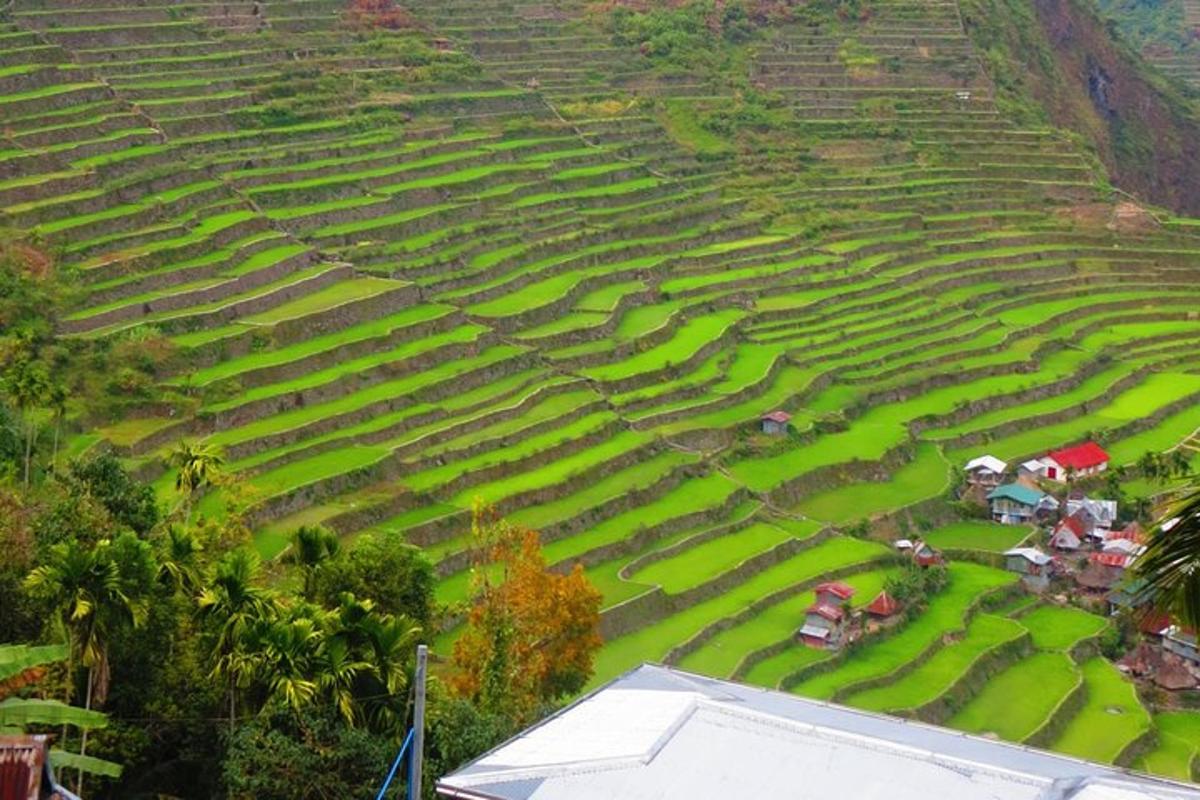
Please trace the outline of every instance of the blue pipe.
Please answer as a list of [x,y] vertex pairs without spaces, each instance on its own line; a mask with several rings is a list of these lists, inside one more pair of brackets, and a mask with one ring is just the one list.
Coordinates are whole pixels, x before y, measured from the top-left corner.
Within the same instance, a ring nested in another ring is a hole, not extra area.
[[[375,800],[383,800],[385,795],[412,740],[414,733],[414,729],[410,729],[403,743],[401,748],[394,761],[383,786],[377,795]],[[410,786],[409,791],[409,800],[413,800]]]

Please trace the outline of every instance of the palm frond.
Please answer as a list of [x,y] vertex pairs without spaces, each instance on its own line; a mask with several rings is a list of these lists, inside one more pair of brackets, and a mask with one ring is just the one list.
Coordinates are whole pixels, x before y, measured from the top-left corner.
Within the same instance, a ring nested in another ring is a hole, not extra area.
[[1173,615],[1182,624],[1191,628],[1200,627],[1200,488],[1192,490],[1164,513],[1161,522],[1151,533],[1146,552],[1136,562],[1135,572],[1145,582],[1143,593],[1157,609]]

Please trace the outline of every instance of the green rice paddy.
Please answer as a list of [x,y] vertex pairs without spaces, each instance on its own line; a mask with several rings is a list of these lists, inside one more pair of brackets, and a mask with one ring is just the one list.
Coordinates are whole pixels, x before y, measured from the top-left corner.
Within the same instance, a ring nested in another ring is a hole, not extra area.
[[[602,593],[605,613],[650,592],[645,612],[599,651],[593,685],[647,659],[882,711],[910,712],[940,699],[979,659],[1028,635],[1032,655],[1001,666],[955,710],[950,726],[1021,742],[1038,730],[1081,679],[1089,698],[1054,747],[1107,761],[1152,724],[1160,737],[1144,768],[1186,778],[1200,741],[1192,715],[1147,712],[1106,661],[1072,664],[1067,651],[1103,630],[1107,620],[1059,605],[974,611],[986,595],[1011,588],[1013,575],[979,564],[1028,538],[1031,530],[960,518],[944,504],[964,461],[986,452],[1011,461],[1102,433],[1116,464],[1179,447],[1200,428],[1200,336],[1195,225],[1180,217],[1134,237],[1072,221],[1071,210],[1111,200],[1076,139],[1046,125],[1016,125],[996,102],[952,4],[875,8],[868,17],[776,26],[770,39],[735,47],[736,84],[693,74],[658,83],[649,59],[619,45],[572,1],[533,17],[546,53],[570,53],[577,66],[548,65],[541,47],[511,50],[470,0],[411,3],[424,31],[453,38],[475,62],[446,74],[440,57],[419,67],[336,26],[334,15],[298,7],[288,12],[314,47],[278,47],[274,32],[215,31],[190,8],[159,24],[47,19],[68,7],[48,0],[44,9],[12,8],[0,36],[35,30],[49,44],[4,54],[0,199],[2,225],[38,233],[80,286],[63,318],[81,346],[120,346],[162,333],[172,351],[147,401],[95,429],[72,407],[63,453],[112,446],[172,504],[179,502],[162,458],[180,438],[221,446],[256,519],[255,547],[274,558],[297,524],[332,524],[348,539],[368,529],[426,544],[446,604],[469,600],[467,515],[476,497],[498,504],[512,522],[545,532],[545,558],[559,569],[578,562]],[[908,511],[901,530],[951,554],[949,586],[894,633],[865,640],[825,671],[803,671],[834,655],[795,642],[815,582],[835,574],[856,588],[855,608],[871,601],[895,570],[892,515]],[[878,38],[901,68],[865,85],[844,69],[838,50],[849,37]],[[746,74],[773,102],[751,137],[717,128]],[[943,106],[949,60],[958,84],[980,87],[969,108]],[[318,81],[299,99],[288,82],[335,65],[345,81]],[[931,59],[904,29],[935,29],[948,52]],[[762,433],[759,417],[774,410],[791,414],[786,435]],[[221,519],[227,497],[211,490],[194,513]],[[897,98],[900,105],[885,122],[859,110]],[[45,46],[64,64],[57,74],[42,72]],[[515,0],[513,17],[537,10],[533,0]],[[1130,479],[1126,492],[1144,496],[1155,487]],[[844,534],[866,520],[867,540]]]

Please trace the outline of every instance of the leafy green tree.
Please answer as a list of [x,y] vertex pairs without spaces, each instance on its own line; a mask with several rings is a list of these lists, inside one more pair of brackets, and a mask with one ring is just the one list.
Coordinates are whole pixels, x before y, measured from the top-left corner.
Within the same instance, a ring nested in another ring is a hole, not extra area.
[[108,452],[72,461],[67,472],[66,480],[72,491],[86,493],[100,502],[108,511],[116,522],[144,536],[158,523],[160,515],[153,488],[132,478],[116,456]]
[[313,577],[314,597],[327,607],[337,605],[340,594],[351,593],[357,598],[373,601],[378,612],[410,618],[416,624],[428,629],[431,623],[434,603],[433,596],[436,580],[432,563],[420,549],[406,542],[400,537],[374,533],[359,537],[351,546],[344,548],[334,557],[326,561]]
[[236,723],[236,703],[239,689],[248,685],[254,666],[245,646],[247,634],[251,627],[269,619],[276,607],[276,597],[258,584],[261,564],[256,554],[248,549],[238,549],[227,554],[215,564],[212,574],[197,601],[200,620],[211,631],[212,643],[210,651],[211,675],[226,683],[230,731],[234,730]]
[[331,708],[306,706],[297,713],[281,712],[263,714],[238,727],[231,740],[221,769],[229,800],[260,800],[264,798],[288,798],[292,800],[326,800],[366,796],[380,785],[400,745],[397,740],[345,724]]
[[[313,704],[319,688],[320,660],[324,645],[324,633],[318,621],[302,612],[293,611],[289,616],[257,619],[247,632],[252,677],[265,688],[264,708],[288,710],[297,713]],[[354,671],[366,665],[348,663],[339,665],[343,669]]]

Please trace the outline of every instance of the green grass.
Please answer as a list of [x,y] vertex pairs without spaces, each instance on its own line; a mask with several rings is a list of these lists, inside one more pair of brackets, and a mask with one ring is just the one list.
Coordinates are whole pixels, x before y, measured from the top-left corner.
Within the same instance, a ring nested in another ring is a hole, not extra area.
[[287,320],[297,319],[352,302],[363,300],[403,286],[401,282],[385,279],[368,277],[342,281],[306,295],[296,300],[282,304],[264,312],[246,317],[241,321],[250,325],[272,325]]
[[1048,605],[1043,605],[1020,617],[1019,623],[1029,630],[1036,647],[1041,650],[1067,650],[1080,640],[1097,634],[1107,626],[1108,622],[1105,618],[1074,608]]
[[1070,421],[1025,431],[988,443],[988,451],[1000,458],[1010,460],[1082,439],[1089,433],[1127,423],[1134,418],[1148,415],[1168,404],[1200,389],[1200,375],[1189,375],[1178,373],[1156,373],[1145,382],[1119,395],[1110,403],[1093,412],[1077,414]]
[[949,486],[949,466],[937,447],[931,444],[924,443],[918,446],[914,459],[893,472],[890,480],[883,482],[867,482],[850,484],[806,498],[798,504],[797,510],[812,518],[834,523],[844,523],[897,509],[941,494]]
[[322,336],[305,339],[294,344],[268,351],[259,352],[233,359],[196,371],[188,376],[188,382],[198,387],[237,375],[243,372],[286,364],[312,355],[355,343],[389,335],[410,325],[426,322],[444,316],[452,311],[451,307],[434,305],[417,305],[394,314]]
[[670,595],[698,585],[736,567],[742,561],[771,549],[793,537],[789,534],[767,523],[756,523],[747,527],[687,549],[666,559],[656,562],[633,574],[632,579],[640,583],[659,586]]
[[615,381],[677,365],[690,358],[706,345],[722,336],[727,330],[746,314],[737,308],[723,311],[689,320],[680,327],[672,338],[663,344],[632,356],[618,363],[587,369],[582,372],[588,377],[600,381]]
[[1027,527],[1003,525],[981,521],[968,520],[948,524],[923,534],[922,538],[937,549],[949,549],[976,550],[986,552],[1003,552],[1017,545],[1031,534],[1031,530]]
[[[746,621],[714,636],[701,647],[681,660],[679,666],[685,669],[722,678],[730,677],[743,659],[750,653],[769,644],[791,639],[803,621],[805,611],[814,601],[814,592],[808,591],[769,606]],[[779,662],[767,667],[765,661],[755,665],[748,676],[750,682],[773,687],[786,672],[780,672],[784,667],[806,659],[806,655],[821,652],[795,643],[784,653],[766,660]],[[883,587],[891,572],[885,571],[870,571],[841,579],[856,590],[854,605],[862,606],[870,602]],[[782,658],[791,651],[800,651],[789,658]]]
[[988,614],[980,614],[971,621],[962,639],[944,646],[927,661],[895,682],[851,695],[846,702],[857,707],[878,711],[894,711],[914,709],[934,700],[952,686],[954,682],[964,675],[977,660],[990,650],[1017,639],[1026,633],[1024,628],[1015,621]]
[[[643,528],[648,529],[664,523],[680,515],[719,508],[739,487],[722,474],[714,472],[704,477],[687,479],[658,499],[595,524],[577,534],[549,544],[545,548],[545,553],[551,564],[579,557],[590,550],[622,541]],[[639,471],[643,480],[666,475],[679,462],[672,460],[663,460],[663,472],[657,474],[645,465]],[[656,583],[650,568],[634,576],[633,580],[638,583]],[[697,556],[691,566],[698,569],[705,559],[703,554]],[[707,554],[711,557],[720,558],[718,554]]]
[[1137,769],[1185,781],[1193,780],[1192,765],[1200,748],[1200,713],[1193,711],[1158,712],[1152,716],[1158,735],[1158,742],[1154,749],[1144,755],[1135,765]]
[[1144,431],[1105,444],[1114,464],[1124,465],[1134,463],[1147,451],[1163,452],[1172,449],[1187,439],[1200,428],[1200,418],[1194,405],[1165,418],[1158,424]]
[[927,609],[898,633],[888,638],[867,643],[853,653],[851,658],[831,671],[813,676],[792,688],[794,693],[821,699],[829,699],[840,689],[862,681],[887,675],[914,659],[935,643],[948,631],[961,629],[967,609],[984,593],[1014,583],[1015,575],[977,564],[958,562],[949,565],[950,584],[942,592],[930,599]]
[[639,630],[606,643],[597,657],[591,685],[596,685],[644,661],[661,660],[671,647],[687,639],[712,622],[736,612],[772,592],[800,582],[816,579],[828,572],[888,556],[890,551],[877,544],[849,538],[838,538],[827,541],[768,568],[722,595],[701,602]]
[[1087,691],[1087,703],[1069,723],[1053,746],[1055,750],[1102,763],[1111,763],[1126,746],[1151,727],[1151,717],[1138,700],[1134,686],[1116,668],[1101,657],[1094,657],[1081,666]]
[[1024,740],[1043,724],[1060,701],[1073,689],[1080,678],[1078,669],[1064,653],[1043,652],[1034,654],[1014,664],[991,678],[977,695],[947,722],[950,727],[977,734],[993,734],[1007,740],[1017,742]]

